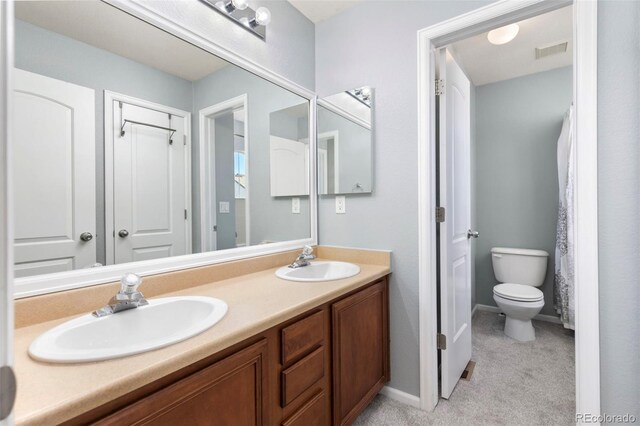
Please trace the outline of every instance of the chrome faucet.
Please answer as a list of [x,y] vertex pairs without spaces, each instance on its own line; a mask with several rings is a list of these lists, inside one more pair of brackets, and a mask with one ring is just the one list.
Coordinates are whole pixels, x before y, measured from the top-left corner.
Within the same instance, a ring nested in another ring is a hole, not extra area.
[[313,254],[313,249],[310,245],[305,245],[302,252],[293,263],[289,265],[289,268],[298,268],[307,266],[311,263],[308,262],[316,258]]
[[93,312],[93,316],[97,317],[101,317],[117,313],[123,311],[143,306],[148,304],[142,293],[137,290],[143,280],[137,275],[132,273],[126,273],[120,281],[121,285],[120,291],[114,296],[111,299],[107,305]]

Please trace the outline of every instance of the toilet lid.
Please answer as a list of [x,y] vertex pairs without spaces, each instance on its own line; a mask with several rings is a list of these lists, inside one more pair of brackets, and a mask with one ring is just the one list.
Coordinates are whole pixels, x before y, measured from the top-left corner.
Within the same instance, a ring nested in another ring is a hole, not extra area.
[[538,288],[528,285],[509,283],[495,285],[493,290],[494,294],[507,299],[518,301],[538,301],[543,299],[544,295]]

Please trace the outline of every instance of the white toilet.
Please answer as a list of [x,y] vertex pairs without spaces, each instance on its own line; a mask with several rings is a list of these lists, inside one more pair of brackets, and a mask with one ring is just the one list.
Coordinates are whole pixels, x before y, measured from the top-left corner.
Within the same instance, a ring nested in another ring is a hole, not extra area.
[[495,276],[498,281],[502,283],[495,286],[493,290],[495,302],[506,317],[504,333],[508,336],[519,341],[530,341],[535,340],[535,331],[531,321],[541,310],[544,305],[544,294],[537,288],[543,284],[546,274],[548,257],[549,255],[546,251],[538,250],[511,248],[501,248],[497,247],[491,249],[492,262]]

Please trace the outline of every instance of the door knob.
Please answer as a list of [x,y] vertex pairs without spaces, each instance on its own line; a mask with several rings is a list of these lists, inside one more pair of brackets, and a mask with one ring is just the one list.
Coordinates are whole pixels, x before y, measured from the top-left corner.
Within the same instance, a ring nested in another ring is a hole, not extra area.
[[84,232],[80,235],[80,239],[85,242],[91,241],[93,239],[93,235],[89,232]]
[[119,237],[124,238],[126,238],[129,234],[129,232],[127,230],[123,229],[118,232]]
[[477,231],[472,231],[470,228],[467,232],[467,237],[468,239],[472,238],[476,238],[476,240],[479,236],[479,232]]

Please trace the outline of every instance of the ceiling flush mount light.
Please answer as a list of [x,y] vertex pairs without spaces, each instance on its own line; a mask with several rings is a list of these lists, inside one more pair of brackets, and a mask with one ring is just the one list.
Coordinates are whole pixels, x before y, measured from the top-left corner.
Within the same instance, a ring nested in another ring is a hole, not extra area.
[[271,13],[267,7],[260,7],[254,11],[249,5],[248,0],[201,0],[206,4],[213,7],[213,9],[220,13],[262,39],[266,39],[266,26],[271,22]]
[[509,25],[495,29],[489,32],[487,36],[489,42],[495,45],[500,45],[505,44],[513,40],[517,35],[519,31],[519,24],[511,24]]

